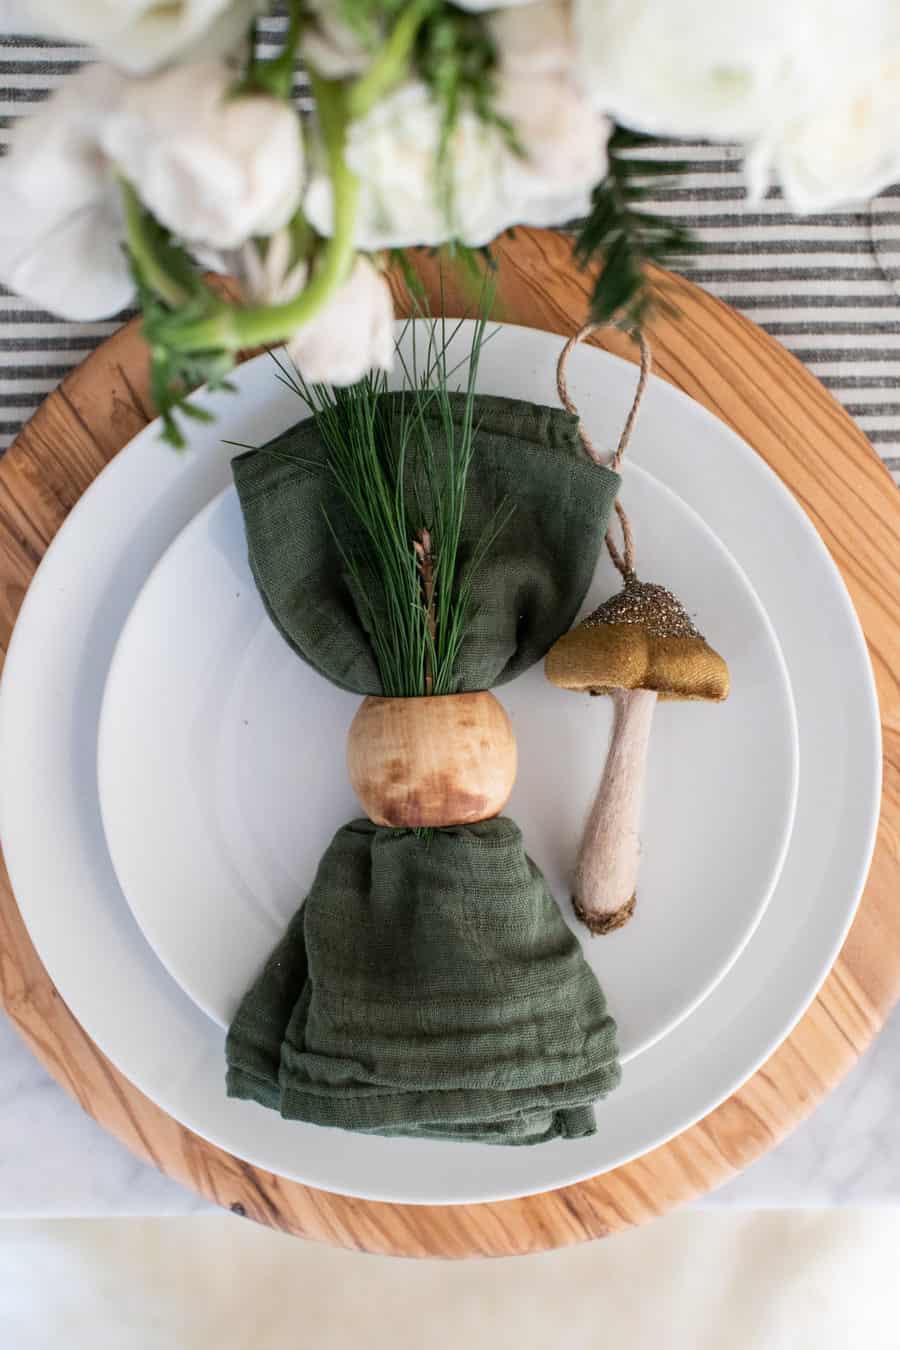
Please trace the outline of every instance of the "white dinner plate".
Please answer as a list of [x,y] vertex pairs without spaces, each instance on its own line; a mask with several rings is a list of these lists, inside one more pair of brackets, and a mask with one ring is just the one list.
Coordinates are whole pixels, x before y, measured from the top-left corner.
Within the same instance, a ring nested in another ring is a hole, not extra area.
[[[155,567],[123,629],[106,686],[100,729],[99,794],[106,836],[119,881],[142,930],[167,969],[204,1011],[225,1027],[307,892],[334,832],[361,813],[345,772],[344,745],[360,697],[337,689],[295,655],[268,619],[248,567],[246,538],[236,491],[232,487],[197,516]],[[639,468],[627,466],[622,490],[638,543],[641,575],[669,584],[731,666],[732,692],[724,705],[663,703],[654,720],[643,821],[639,908],[626,928],[602,940],[591,938],[568,904],[569,880],[581,828],[601,773],[612,717],[610,700],[575,696],[549,686],[540,665],[497,692],[513,718],[520,768],[507,812],[517,823],[596,971],[618,1024],[623,1063],[663,1036],[705,997],[736,959],[762,915],[780,872],[793,820],[797,778],[797,735],[788,676],[775,634],[744,573],[684,501]],[[622,583],[604,555],[585,605],[586,614]]]
[[[713,1108],[750,1075],[794,1026],[824,979],[851,922],[872,855],[880,790],[880,730],[872,674],[861,630],[838,572],[803,511],[753,451],[708,412],[658,379],[650,383],[628,455],[689,501],[746,570],[778,634],[791,676],[798,721],[801,772],[794,829],[781,877],[761,923],[730,972],[691,1017],[626,1067],[622,1086],[601,1106],[597,1136],[521,1149],[380,1139],[288,1123],[251,1103],[226,1100],[223,1088],[223,1035],[155,960],[121,894],[105,844],[97,794],[97,733],[103,690],[116,640],[148,572],[184,526],[229,482],[228,453],[220,438],[258,444],[296,420],[296,398],[273,381],[270,360],[261,357],[236,373],[238,395],[200,393],[196,400],[219,418],[215,426],[191,426],[191,451],[177,457],[160,444],[155,426],[141,433],[91,486],[55,537],[25,599],[11,643],[0,698],[0,826],[11,880],[29,933],[59,993],[100,1048],[144,1093],[185,1125],[238,1156],[282,1175],[333,1191],[398,1202],[460,1203],[499,1199],[566,1185],[614,1166],[661,1144]],[[485,391],[553,403],[558,337],[509,326],[484,349],[479,383]],[[613,445],[634,392],[635,367],[593,348],[573,352],[568,379],[594,441]]]

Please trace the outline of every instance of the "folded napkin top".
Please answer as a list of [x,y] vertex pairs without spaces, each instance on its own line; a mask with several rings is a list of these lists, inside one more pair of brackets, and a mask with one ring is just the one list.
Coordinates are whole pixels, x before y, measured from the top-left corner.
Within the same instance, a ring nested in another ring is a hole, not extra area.
[[[477,568],[477,604],[457,661],[458,693],[488,689],[512,679],[542,659],[553,642],[572,625],[591,580],[620,478],[614,471],[596,467],[582,448],[577,418],[564,411],[493,396],[476,397],[476,454],[467,485],[459,564],[462,573],[486,530],[509,508],[514,512]],[[314,419],[306,420],[261,451],[241,455],[232,464],[245,521],[251,570],[271,618],[293,649],[333,684],[360,694],[384,694],[367,629],[344,560],[359,548],[359,528],[334,478]],[[437,408],[426,414],[438,467],[446,451]],[[422,484],[415,481],[415,460],[409,458],[407,496],[411,502],[422,495]],[[402,393],[384,395],[385,415],[399,419]],[[457,426],[464,416],[465,395],[450,395]]]
[[[340,830],[325,854],[309,895],[236,1014],[227,1038],[228,1094],[258,1102],[292,1118],[364,1132],[526,1144],[594,1132],[593,1102],[611,1090],[620,1078],[614,1027],[599,986],[512,820],[501,818],[417,834],[357,820]],[[592,577],[620,479],[587,459],[571,414],[516,401],[477,396],[475,455],[467,486],[461,557],[462,568],[501,507],[513,510],[476,573],[476,605],[456,665],[459,692],[482,690],[516,676],[538,661],[574,620]],[[314,421],[306,421],[263,450],[238,457],[232,465],[247,532],[251,568],[269,614],[292,648],[334,684],[363,693],[383,692],[365,621],[377,612],[377,596],[358,604],[345,565],[358,540],[358,528],[334,480]],[[434,419],[431,452],[440,460],[442,430]],[[454,397],[453,418],[464,416],[464,398]],[[402,395],[385,397],[388,417]]]

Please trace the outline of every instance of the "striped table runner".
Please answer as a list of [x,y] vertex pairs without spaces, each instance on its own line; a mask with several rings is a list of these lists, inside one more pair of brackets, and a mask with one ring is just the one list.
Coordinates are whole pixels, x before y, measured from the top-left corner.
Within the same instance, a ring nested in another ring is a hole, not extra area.
[[[686,274],[776,336],[845,404],[900,483],[900,299],[884,271],[893,274],[892,259],[900,266],[900,188],[883,193],[875,205],[802,218],[791,215],[776,193],[757,205],[745,202],[737,149],[682,143],[661,148],[660,154],[689,163],[689,171],[658,193],[654,206],[691,226],[705,247]],[[128,316],[101,323],[79,324],[60,321],[0,289],[0,449],[9,444],[24,421],[64,374]],[[14,119],[26,114],[85,59],[85,49],[17,36],[0,40],[0,141],[4,146]],[[263,27],[263,43],[274,42],[280,21],[272,18]],[[873,232],[878,241],[883,268],[873,248]]]

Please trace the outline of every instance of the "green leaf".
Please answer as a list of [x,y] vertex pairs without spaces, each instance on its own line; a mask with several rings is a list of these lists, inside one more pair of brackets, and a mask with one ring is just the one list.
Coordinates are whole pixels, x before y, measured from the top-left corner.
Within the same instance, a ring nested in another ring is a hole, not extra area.
[[608,144],[609,172],[593,192],[591,213],[579,224],[574,256],[583,267],[600,260],[604,266],[595,283],[590,306],[590,320],[603,324],[615,319],[625,327],[640,327],[653,302],[646,278],[645,266],[649,263],[666,266],[684,258],[697,249],[696,240],[685,230],[660,215],[641,209],[643,204],[659,187],[660,178],[678,175],[685,167],[673,161],[654,159],[644,152],[654,145],[652,138],[617,126]]
[[234,354],[216,350],[191,353],[170,350],[165,341],[166,326],[171,322],[173,311],[153,294],[142,290],[139,284],[139,295],[143,311],[143,330],[150,349],[150,393],[163,422],[163,439],[175,448],[182,449],[186,442],[178,421],[179,415],[195,421],[209,422],[215,419],[207,410],[187,401],[189,394],[204,383],[213,389],[231,389],[227,378],[234,367]]

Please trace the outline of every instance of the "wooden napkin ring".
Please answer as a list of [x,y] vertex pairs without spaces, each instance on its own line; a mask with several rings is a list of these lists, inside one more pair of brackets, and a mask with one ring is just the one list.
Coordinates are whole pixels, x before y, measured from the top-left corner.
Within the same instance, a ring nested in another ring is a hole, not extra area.
[[474,823],[497,816],[506,805],[515,782],[518,749],[506,710],[489,691],[453,695],[412,698],[366,697],[350,726],[347,747],[347,763],[350,780],[368,817],[377,825],[400,828],[435,827]]

